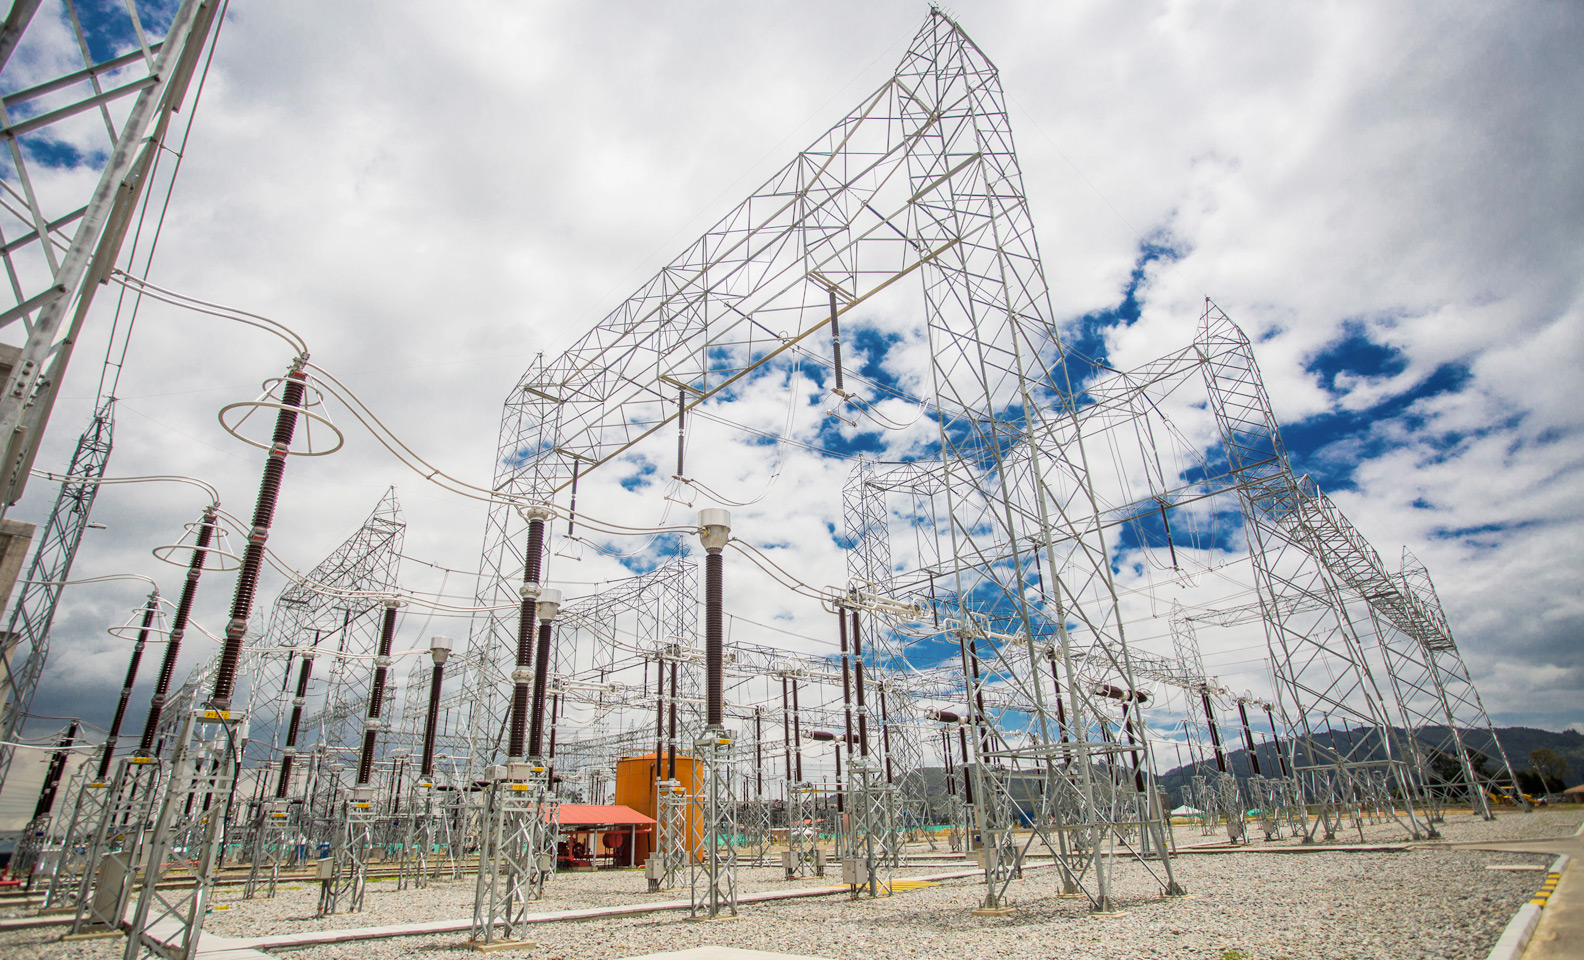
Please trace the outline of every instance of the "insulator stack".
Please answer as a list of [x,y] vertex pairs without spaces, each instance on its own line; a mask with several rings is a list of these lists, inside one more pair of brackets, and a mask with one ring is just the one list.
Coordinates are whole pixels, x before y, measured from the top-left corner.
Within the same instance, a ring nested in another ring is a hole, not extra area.
[[387,603],[384,614],[375,660],[375,669],[371,687],[362,748],[356,784],[360,786],[370,783],[377,739],[378,725],[382,711],[385,687],[389,666],[391,662],[390,653],[393,642],[397,613],[396,603]]
[[247,542],[225,635],[225,641],[210,700],[217,711],[229,710],[244,636],[246,632],[287,458],[305,393],[305,375],[302,369],[303,359],[299,359],[288,372],[282,394],[282,399]]
[[151,593],[145,606],[141,623],[117,706],[102,750],[96,778],[101,782],[106,779],[124,719],[126,710],[158,604],[158,591]]
[[550,696],[549,715],[549,741],[547,753],[549,777],[553,783],[556,779],[554,763],[556,753],[556,739],[558,722],[563,699],[560,693]]
[[665,715],[664,659],[657,654],[655,659],[657,668],[656,685],[655,748],[655,780],[660,779],[660,764],[664,749],[665,735],[664,719]]
[[783,674],[781,678],[783,707],[783,733],[785,776],[789,784],[793,782],[792,754],[793,755],[791,728],[791,711],[788,696],[788,678]]
[[763,792],[762,712],[760,708],[756,707],[754,716],[755,724],[755,772],[756,796],[762,796]]
[[444,662],[438,662],[433,666],[425,724],[420,772],[420,776],[427,777],[432,775],[438,719],[444,672]]
[[1133,730],[1133,721],[1132,712],[1129,710],[1124,725],[1124,731],[1127,742],[1134,749],[1130,751],[1133,769],[1133,777],[1136,790],[1141,794],[1145,792],[1145,787],[1142,769],[1142,752],[1138,749]]
[[686,391],[679,386],[677,405],[677,458],[676,477],[685,477],[684,470],[685,442]]
[[198,585],[214,530],[217,507],[211,506],[204,510],[195,535],[195,543],[182,590],[171,625],[164,654],[137,751],[140,756],[154,755],[154,741],[161,718]]
[[879,688],[880,695],[882,746],[885,757],[884,765],[886,781],[888,784],[893,782],[893,774],[889,718],[888,714],[886,692],[884,685]]
[[75,742],[79,728],[79,722],[73,719],[49,762],[34,813],[33,820],[48,814],[52,810],[60,782],[67,762],[69,749]]
[[546,702],[553,624],[549,621],[540,621],[539,626],[537,655],[534,665],[531,724],[528,736],[527,757],[542,757],[543,736],[546,717]]
[[863,657],[859,613],[855,609],[852,613],[852,632],[854,672],[856,691],[858,734],[858,745],[862,756],[866,758],[869,754]]
[[668,780],[676,780],[677,708],[678,681],[677,680],[679,661],[672,661],[669,676],[669,693],[666,776]]
[[838,606],[837,611],[839,634],[839,649],[841,661],[843,707],[846,734],[850,741],[853,734],[853,723],[850,650],[847,623],[847,613],[844,607]]
[[1257,776],[1263,775],[1254,740],[1246,711],[1246,705],[1244,701],[1238,700],[1238,707],[1246,748],[1250,761],[1253,774]]
[[515,668],[512,675],[514,683],[512,711],[508,747],[508,757],[516,759],[523,758],[528,715],[534,632],[534,626],[537,621],[537,601],[541,570],[545,520],[542,516],[532,516],[530,520],[518,627]]
[[1218,771],[1222,773],[1227,773],[1227,764],[1214,715],[1212,702],[1207,688],[1201,687],[1200,692]]
[[832,288],[829,292],[830,318],[832,337],[835,390],[838,394],[844,392],[843,368],[841,350],[841,340],[839,326],[839,316],[836,291]]
[[1111,684],[1096,684],[1093,689],[1094,694],[1119,701],[1125,704],[1136,702],[1141,705],[1150,701],[1150,695],[1147,691],[1137,690],[1130,690]]
[[1283,777],[1291,777],[1285,754],[1282,748],[1275,724],[1271,705],[1267,702],[1264,706],[1277,757],[1281,768]]
[[[284,749],[275,795],[277,799],[284,799],[288,792],[301,720],[316,651],[309,651],[301,659]],[[315,643],[316,648],[319,638],[316,632]]]
[[958,726],[958,733],[964,801],[971,805],[974,801],[974,797],[969,767],[969,754],[965,726]]
[[800,723],[800,715],[798,695],[799,694],[797,680],[793,679],[791,683],[793,742],[795,746],[795,778],[800,783],[804,781],[802,762]]
[[950,749],[950,739],[946,729],[942,726],[940,733],[943,757],[943,768],[947,784],[948,795],[955,796],[956,792],[951,750]]
[[724,707],[723,596],[723,557],[717,549],[706,554],[706,614],[707,728],[723,727]]

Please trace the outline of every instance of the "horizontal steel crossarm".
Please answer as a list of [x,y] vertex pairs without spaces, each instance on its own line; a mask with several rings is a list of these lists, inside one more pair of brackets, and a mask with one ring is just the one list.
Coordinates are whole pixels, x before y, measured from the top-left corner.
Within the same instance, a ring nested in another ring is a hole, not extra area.
[[[85,83],[91,92],[72,96],[67,104],[12,122],[10,109],[30,109],[38,88],[13,94],[1,112],[15,181],[22,186],[28,209],[24,223],[38,239],[37,251],[43,262],[17,263],[21,248],[9,249],[2,254],[18,307],[3,311],[4,324],[21,321],[28,332],[19,358],[0,392],[0,437],[9,443],[19,427],[27,427],[33,436],[41,435],[80,329],[100,282],[110,274],[162,143],[172,114],[179,108],[206,45],[219,3],[184,0],[171,17],[168,31],[157,53],[153,51],[130,4],[141,51],[119,68],[131,75],[125,84],[105,92],[98,81],[106,65],[93,64],[43,85],[56,94]],[[104,119],[109,145],[92,192],[66,250],[58,255],[50,225],[64,218],[47,215],[24,158],[21,138],[49,136],[55,123],[70,123],[72,117],[97,107]],[[112,100],[136,93],[117,133],[106,107]],[[29,16],[14,23],[19,31],[33,25]],[[133,63],[145,62],[147,71],[137,77]],[[34,285],[42,275],[50,279],[30,288],[23,287],[21,278]],[[38,29],[53,29],[53,21]]]

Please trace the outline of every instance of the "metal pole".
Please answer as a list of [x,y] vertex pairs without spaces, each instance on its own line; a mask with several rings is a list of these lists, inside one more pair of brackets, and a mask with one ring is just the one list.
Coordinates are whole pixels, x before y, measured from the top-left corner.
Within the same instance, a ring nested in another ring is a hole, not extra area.
[[139,756],[155,756],[154,742],[188,622],[191,609],[214,531],[218,506],[212,505],[204,509],[196,531],[194,545],[183,587],[172,622],[163,658],[137,752]]
[[150,593],[143,612],[143,616],[115,713],[105,741],[97,772],[97,780],[104,781],[108,775],[113,753],[119,736],[128,703],[159,601],[158,590]]
[[391,660],[390,652],[394,636],[398,605],[395,601],[386,601],[382,626],[375,659],[375,669],[370,691],[369,702],[365,723],[365,730],[356,784],[362,787],[371,781],[375,749],[384,697],[385,684]]
[[530,516],[528,539],[525,558],[523,583],[519,591],[521,598],[516,650],[516,664],[511,676],[514,684],[508,756],[512,761],[524,758],[525,735],[528,719],[530,685],[535,676],[531,668],[537,600],[540,592],[545,516],[537,513]]
[[282,398],[248,537],[248,541],[238,578],[221,657],[210,699],[214,709],[223,714],[229,711],[244,637],[246,632],[287,458],[304,398],[306,378],[303,368],[308,358],[304,355],[294,360],[286,375]]

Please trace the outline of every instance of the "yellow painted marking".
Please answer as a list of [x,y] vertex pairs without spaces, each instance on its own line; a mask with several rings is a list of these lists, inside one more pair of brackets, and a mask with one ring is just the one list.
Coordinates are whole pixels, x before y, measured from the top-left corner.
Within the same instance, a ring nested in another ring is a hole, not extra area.
[[1545,907],[1549,898],[1554,892],[1560,880],[1560,873],[1547,873],[1547,878],[1539,890],[1528,902],[1534,905]]

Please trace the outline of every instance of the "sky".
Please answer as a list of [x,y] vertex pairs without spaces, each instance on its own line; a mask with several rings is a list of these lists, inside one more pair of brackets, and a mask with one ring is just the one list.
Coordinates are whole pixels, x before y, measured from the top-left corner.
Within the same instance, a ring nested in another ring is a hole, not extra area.
[[[1584,365],[1584,117],[1584,15],[1574,3],[963,3],[949,10],[999,68],[1057,321],[1116,368],[1134,366],[1190,342],[1207,295],[1249,334],[1296,468],[1313,476],[1391,563],[1407,544],[1432,573],[1461,650],[1495,723],[1584,730],[1584,451],[1577,371]],[[920,3],[238,3],[225,19],[148,278],[166,287],[282,320],[409,445],[452,474],[485,484],[493,475],[501,402],[536,353],[557,354],[890,75],[929,9]],[[219,407],[251,398],[291,360],[289,347],[263,333],[148,303],[140,308],[120,384],[112,475],[183,474],[214,483],[231,512],[251,511],[263,457],[219,428]],[[418,588],[472,594],[484,509],[424,483],[332,405],[348,443],[334,456],[290,461],[270,547],[304,571],[344,540],[394,484],[408,523],[404,579]],[[846,464],[792,455],[772,466],[733,458],[725,435],[706,461],[734,499],[775,494],[739,512],[735,529],[817,584],[844,562],[826,524],[839,524]],[[140,605],[148,585],[124,582],[68,589],[33,712],[106,724],[126,665],[127,643],[105,633]],[[74,575],[143,574],[174,597],[181,573],[149,555],[195,518],[206,500],[189,486],[142,484],[103,492]],[[38,463],[59,470],[91,415],[114,299],[102,293],[61,394]],[[819,435],[825,402],[816,383],[766,378],[744,389],[742,418]],[[219,633],[232,578],[205,578],[194,618]],[[918,345],[855,334],[854,352],[887,353],[897,378]],[[398,649],[467,624],[405,614]],[[808,606],[754,592],[771,619],[811,632]],[[564,582],[621,576],[621,565],[595,555],[556,571]],[[55,491],[38,480],[8,517],[41,522]],[[272,573],[260,587],[256,627],[284,581]],[[631,515],[656,520],[661,476]],[[1255,670],[1233,645],[1211,668]],[[0,818],[32,802],[12,786],[0,800]],[[214,654],[195,636],[181,668]],[[689,450],[710,450],[710,426],[701,424]],[[901,329],[898,319],[875,317],[875,334]],[[83,178],[60,159],[62,184]]]

